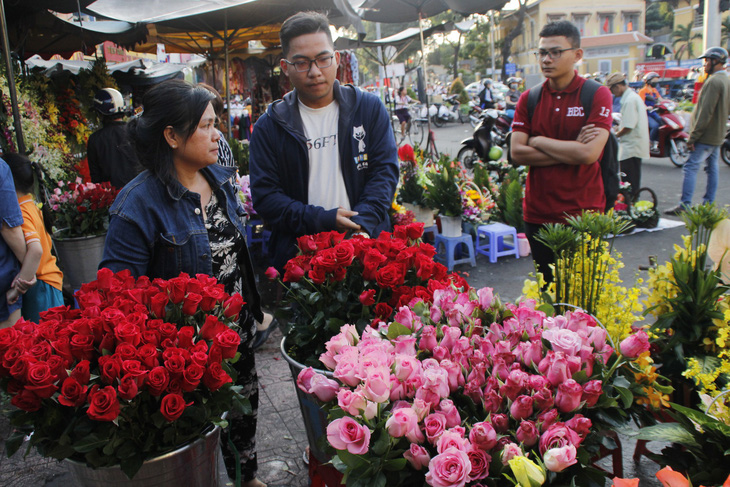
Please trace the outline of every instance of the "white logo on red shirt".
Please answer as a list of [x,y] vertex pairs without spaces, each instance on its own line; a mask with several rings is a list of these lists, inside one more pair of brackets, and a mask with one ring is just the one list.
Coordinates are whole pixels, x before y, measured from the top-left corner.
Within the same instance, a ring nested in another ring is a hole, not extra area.
[[585,116],[584,111],[582,106],[579,106],[575,107],[568,107],[567,112],[567,117],[583,117]]

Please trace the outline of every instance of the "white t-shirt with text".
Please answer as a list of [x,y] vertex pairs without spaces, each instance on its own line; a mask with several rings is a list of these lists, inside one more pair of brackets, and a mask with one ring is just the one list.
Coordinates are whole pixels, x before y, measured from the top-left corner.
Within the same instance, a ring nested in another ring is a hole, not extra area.
[[307,142],[309,164],[308,204],[322,207],[327,210],[341,207],[350,210],[350,205],[341,168],[338,141],[339,104],[335,100],[326,107],[315,109],[308,107],[302,103],[298,103]]

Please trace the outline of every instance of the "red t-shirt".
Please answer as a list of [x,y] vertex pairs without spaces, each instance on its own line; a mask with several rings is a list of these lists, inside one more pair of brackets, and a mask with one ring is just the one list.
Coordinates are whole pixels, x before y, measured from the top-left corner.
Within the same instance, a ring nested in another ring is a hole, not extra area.
[[[583,210],[603,211],[605,207],[605,197],[600,167],[597,162],[593,164],[572,165],[562,164],[545,167],[530,167],[527,178],[525,197],[523,204],[524,220],[529,223],[539,224],[564,222],[567,216],[579,215]],[[535,108],[532,120],[528,119],[527,101],[528,90],[522,94],[517,104],[513,126],[513,130],[525,133],[531,136],[544,136],[560,140],[575,140],[583,126],[591,123],[610,131],[612,118],[611,114],[612,96],[608,88],[603,86],[598,89],[594,98],[590,114],[586,117],[580,101],[580,89],[586,80],[576,73],[566,90],[557,92],[551,89],[548,82],[544,82],[539,102]]]

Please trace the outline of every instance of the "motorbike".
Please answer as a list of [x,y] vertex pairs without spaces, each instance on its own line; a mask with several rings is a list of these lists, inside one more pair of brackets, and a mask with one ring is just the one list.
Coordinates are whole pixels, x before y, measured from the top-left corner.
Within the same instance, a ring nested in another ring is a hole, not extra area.
[[475,164],[480,161],[489,161],[489,153],[492,147],[496,145],[494,141],[494,130],[495,124],[499,116],[499,112],[495,109],[485,109],[480,114],[480,120],[475,129],[471,138],[464,139],[461,143],[461,147],[456,157],[460,161],[469,174],[472,172]]
[[495,122],[494,127],[493,141],[500,146],[504,146],[507,135],[511,130],[512,123],[514,116],[514,110],[506,110],[504,111],[499,111],[498,116]]
[[728,128],[723,144],[720,150],[722,160],[727,164],[730,165],[730,128]]
[[669,157],[672,163],[677,167],[681,167],[685,164],[689,157],[689,151],[687,146],[688,134],[684,130],[685,125],[683,119],[672,113],[676,105],[670,101],[662,101],[655,106],[654,110],[660,115],[662,122],[659,128],[658,139],[658,144],[650,152],[650,157]]
[[[444,104],[434,104],[435,109],[429,108],[429,115],[433,124],[437,127],[442,127],[448,122],[456,122],[465,123],[469,120],[469,116],[462,113],[460,109],[461,105],[458,94],[454,94],[444,98]],[[450,108],[446,106],[450,104]]]

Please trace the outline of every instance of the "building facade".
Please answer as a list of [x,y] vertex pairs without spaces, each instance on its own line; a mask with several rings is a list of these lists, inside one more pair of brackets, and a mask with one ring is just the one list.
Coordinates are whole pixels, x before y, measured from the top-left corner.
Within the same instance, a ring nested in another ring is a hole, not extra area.
[[[542,78],[539,66],[534,54],[538,47],[540,30],[547,23],[559,20],[569,20],[577,26],[582,36],[581,46],[584,51],[584,59],[577,67],[579,73],[584,74],[600,72],[605,74],[616,71],[633,73],[637,64],[644,60],[646,48],[654,42],[644,34],[646,4],[645,0],[619,0],[615,2],[608,2],[601,0],[528,0],[522,34],[512,41],[512,54],[509,62],[516,65],[517,75],[524,77],[528,86],[534,85]],[[501,41],[513,29],[517,26],[518,16],[516,11],[503,11],[497,30],[497,36]]]

